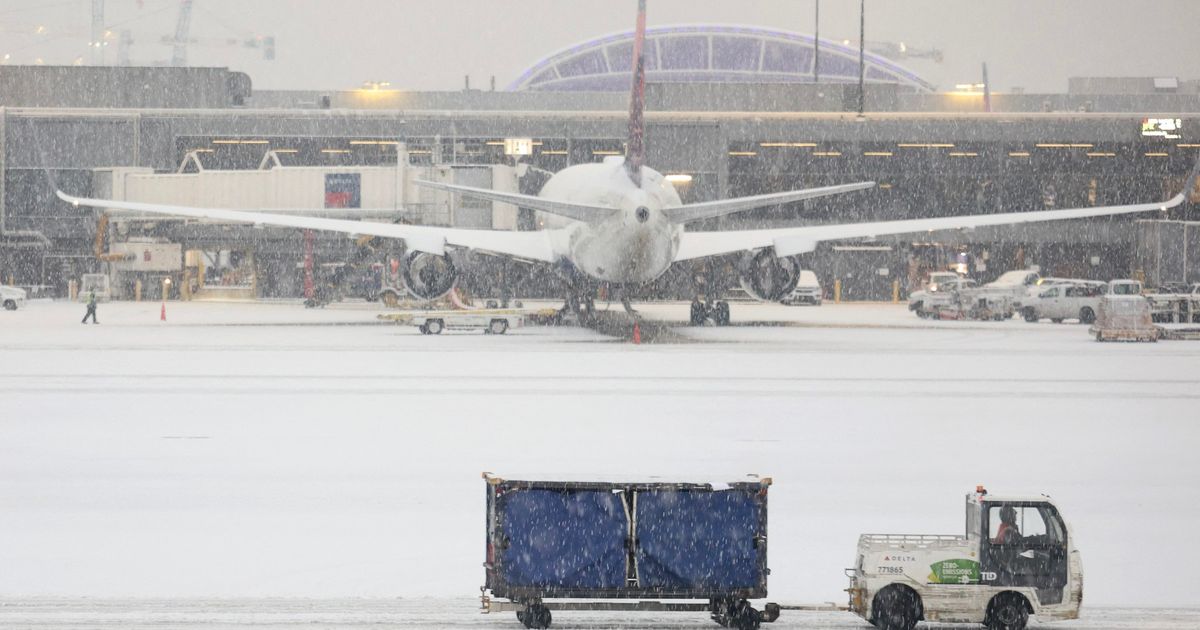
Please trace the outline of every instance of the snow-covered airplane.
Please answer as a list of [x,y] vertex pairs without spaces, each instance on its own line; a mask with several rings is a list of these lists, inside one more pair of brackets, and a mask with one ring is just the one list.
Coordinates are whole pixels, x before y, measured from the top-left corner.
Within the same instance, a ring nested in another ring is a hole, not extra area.
[[[1164,202],[1088,208],[733,231],[688,231],[685,224],[756,208],[872,188],[875,182],[862,182],[683,205],[673,186],[658,172],[644,165],[644,54],[646,0],[639,0],[633,52],[633,73],[626,153],[597,163],[573,165],[553,175],[536,196],[422,181],[417,184],[482,199],[507,203],[541,212],[545,229],[534,231],[501,231],[410,225],[214,208],[189,207],[74,197],[58,190],[58,197],[76,205],[366,235],[403,239],[410,253],[402,274],[410,292],[422,299],[436,299],[453,289],[459,275],[447,255],[447,249],[462,248],[553,264],[571,286],[568,304],[577,305],[585,299],[581,284],[602,282],[627,290],[655,281],[675,262],[739,253],[746,256],[741,285],[762,300],[779,300],[794,288],[799,269],[787,258],[814,250],[819,242],[940,230],[1082,218],[1161,210],[1180,205],[1194,186],[1200,162],[1194,168],[1183,192]],[[692,322],[711,316],[718,324],[729,322],[729,304],[709,299],[708,303],[693,302]]]

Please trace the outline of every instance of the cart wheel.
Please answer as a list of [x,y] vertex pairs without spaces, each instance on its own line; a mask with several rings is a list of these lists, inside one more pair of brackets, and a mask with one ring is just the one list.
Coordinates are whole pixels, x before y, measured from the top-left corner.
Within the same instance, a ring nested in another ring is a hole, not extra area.
[[746,600],[742,600],[733,606],[730,618],[730,626],[739,630],[758,630],[760,627],[761,617],[758,611],[752,607],[750,603]]
[[505,319],[492,319],[486,332],[498,335],[504,334],[508,328],[508,321]]
[[545,629],[550,627],[552,618],[550,610],[542,604],[532,604],[527,606],[526,610],[517,612],[518,619],[526,628],[535,629]]
[[442,320],[438,319],[433,319],[428,321],[427,321],[424,327],[428,334],[439,334],[443,331],[444,327]]
[[703,325],[707,315],[704,305],[698,300],[693,300],[690,307],[690,318],[689,323],[693,326]]
[[1080,323],[1085,324],[1092,324],[1095,320],[1095,312],[1089,307],[1084,307],[1080,309],[1079,317]]
[[10,299],[4,302],[4,306],[5,310],[12,311],[17,310],[17,305],[15,301]]
[[1023,316],[1026,322],[1033,323],[1038,322],[1039,318],[1034,308],[1030,307],[1026,307],[1023,311]]

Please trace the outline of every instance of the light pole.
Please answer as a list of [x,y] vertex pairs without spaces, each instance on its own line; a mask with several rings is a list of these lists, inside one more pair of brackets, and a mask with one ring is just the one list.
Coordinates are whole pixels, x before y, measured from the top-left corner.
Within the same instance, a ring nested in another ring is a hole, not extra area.
[[858,114],[859,118],[864,117],[865,99],[865,0],[860,0],[860,56],[858,106]]
[[813,73],[814,83],[819,83],[819,65],[820,51],[819,28],[819,18],[820,0],[815,0],[814,35],[814,50]]

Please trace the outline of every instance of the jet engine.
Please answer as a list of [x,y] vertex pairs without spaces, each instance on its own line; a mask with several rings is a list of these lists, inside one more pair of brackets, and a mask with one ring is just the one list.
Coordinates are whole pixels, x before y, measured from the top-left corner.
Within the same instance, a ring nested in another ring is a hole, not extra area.
[[406,289],[415,297],[424,300],[436,300],[446,295],[455,287],[459,274],[449,256],[440,256],[422,252],[416,252],[406,257],[400,267],[400,274]]
[[799,266],[793,257],[777,257],[771,247],[751,254],[747,254],[739,266],[741,287],[750,295],[762,301],[773,302],[781,300],[791,293],[795,288],[799,279]]

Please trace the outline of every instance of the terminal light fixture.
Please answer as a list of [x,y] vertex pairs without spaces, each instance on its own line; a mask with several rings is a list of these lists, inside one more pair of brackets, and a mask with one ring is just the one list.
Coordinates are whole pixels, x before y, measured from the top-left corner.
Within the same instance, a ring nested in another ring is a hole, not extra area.
[[867,151],[863,152],[863,156],[882,157],[890,157],[894,154],[889,151]]
[[349,145],[397,145],[400,143],[397,141],[379,140],[353,140],[349,141]]
[[1090,151],[1085,154],[1089,157],[1115,157],[1117,153],[1113,152],[1096,152]]
[[977,157],[979,153],[975,152],[951,152],[948,154],[952,157]]
[[262,145],[269,144],[269,141],[264,139],[214,139],[211,144],[234,145],[242,144],[251,145]]
[[749,157],[756,156],[758,152],[752,151],[731,151],[727,153],[729,156],[742,157]]
[[1038,143],[1035,147],[1042,148],[1093,148],[1095,145],[1088,143]]
[[274,149],[273,152],[277,154],[294,154],[300,152],[296,149]]
[[1011,151],[1007,154],[1011,157],[1030,157],[1030,153],[1026,151]]
[[1190,143],[1181,143],[1174,146],[1181,148],[1200,148],[1200,144]]
[[329,154],[347,154],[352,152],[347,149],[331,149],[325,148],[327,149],[321,149],[320,153]]
[[565,150],[542,150],[539,154],[546,155],[566,155],[569,153]]
[[815,148],[818,144],[811,142],[761,142],[759,146],[766,148]]
[[1169,157],[1169,154],[1165,152],[1147,152],[1143,154],[1146,157]]
[[621,151],[609,150],[592,150],[593,155],[614,156],[621,155]]
[[811,155],[818,157],[837,157],[842,155],[842,153],[838,151],[814,151]]
[[897,143],[897,147],[904,148],[952,148],[956,145],[952,143]]
[[684,184],[689,183],[693,180],[693,176],[689,174],[679,173],[674,174],[669,174],[664,177],[668,182]]

